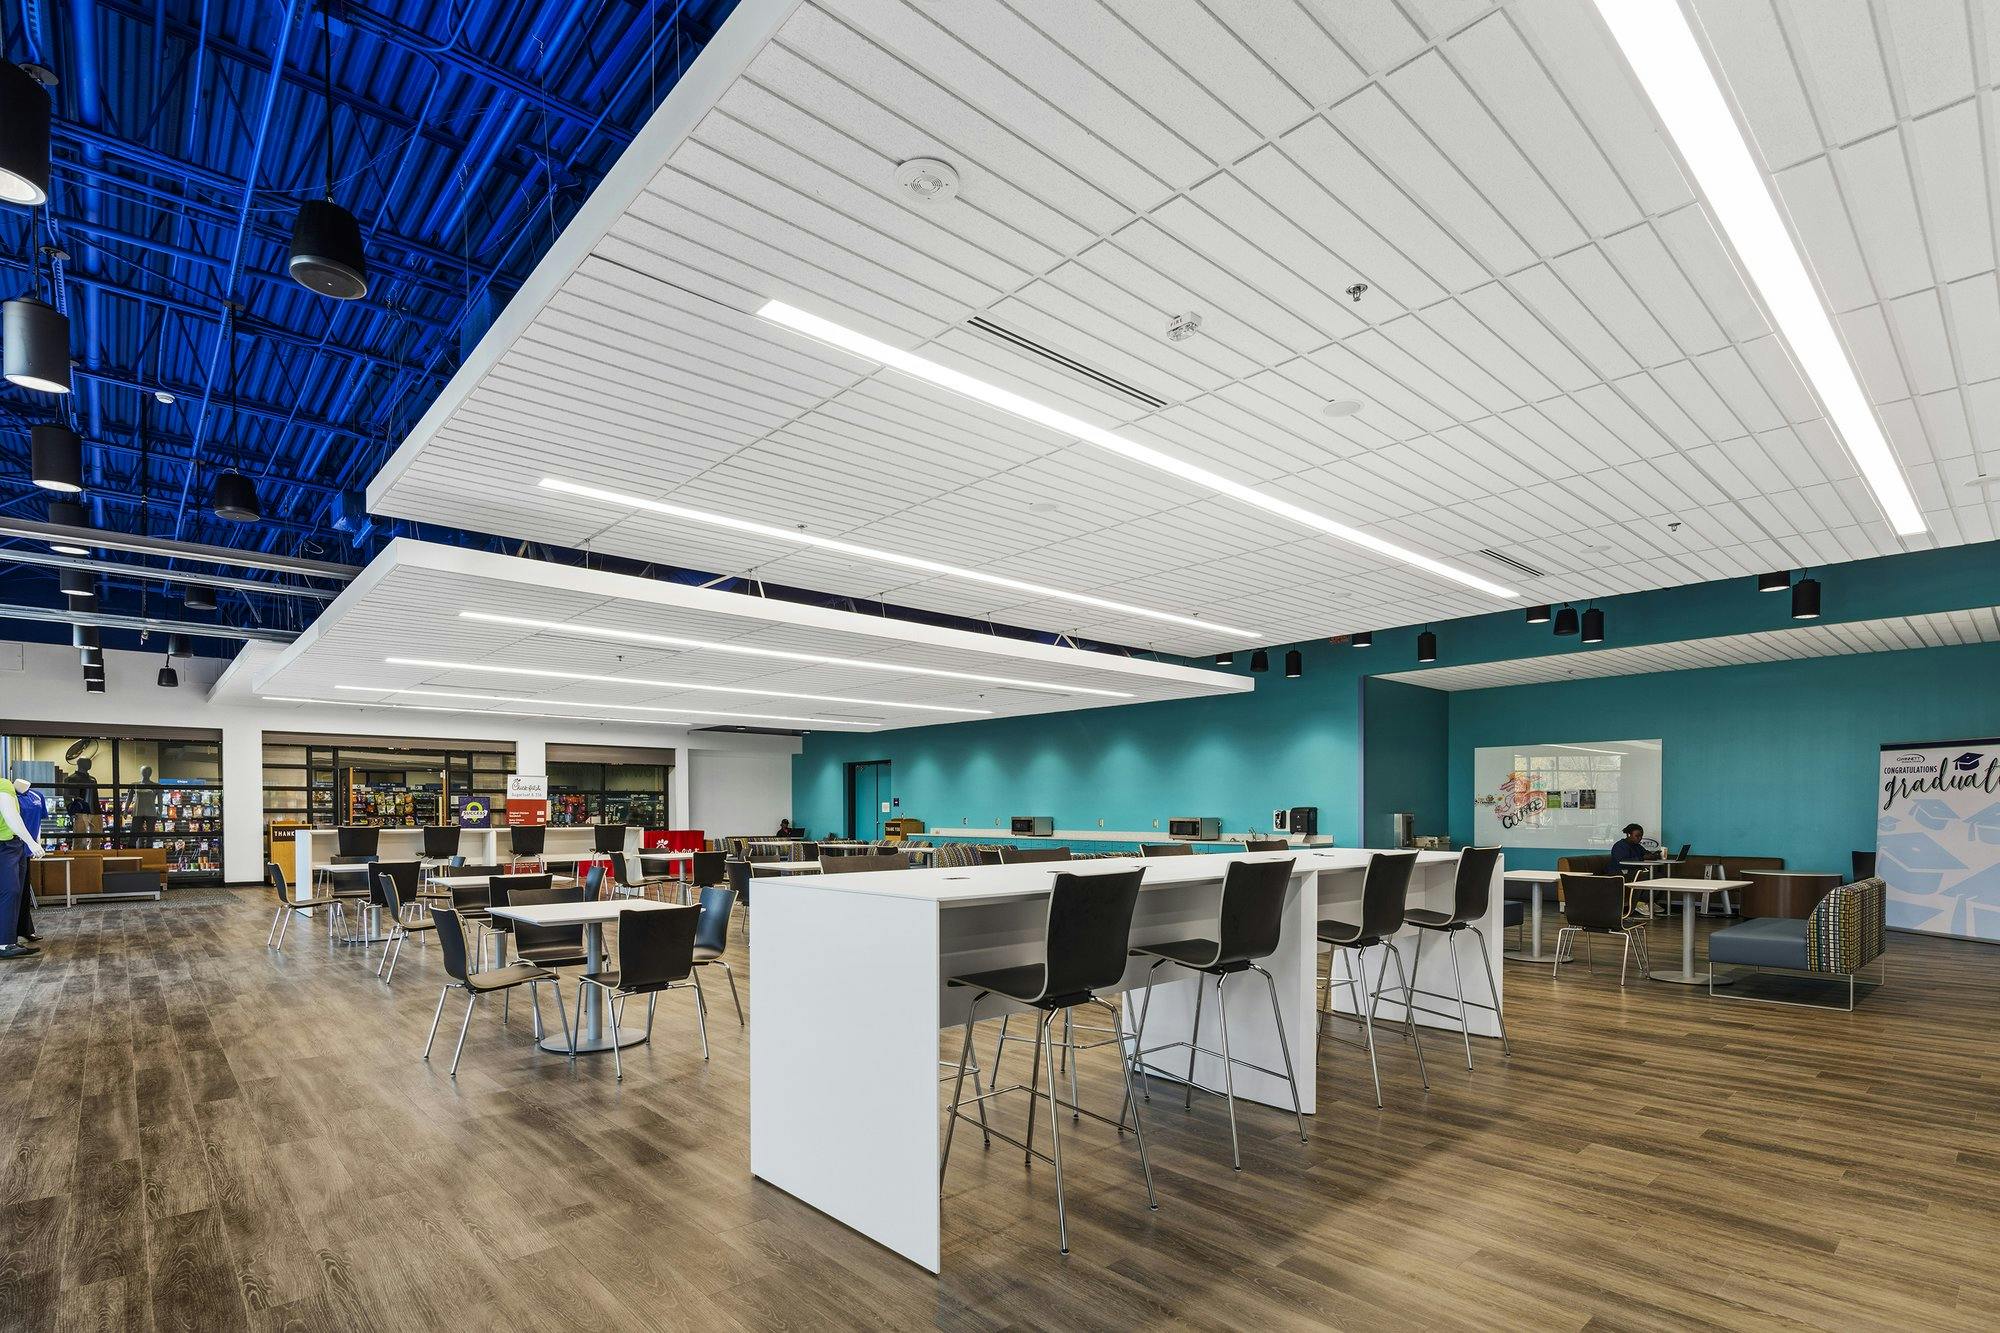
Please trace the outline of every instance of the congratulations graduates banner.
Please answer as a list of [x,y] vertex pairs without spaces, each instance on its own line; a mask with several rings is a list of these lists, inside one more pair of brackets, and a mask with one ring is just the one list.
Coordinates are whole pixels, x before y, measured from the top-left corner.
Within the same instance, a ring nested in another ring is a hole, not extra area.
[[1971,740],[1890,745],[1882,747],[1878,796],[1878,872],[1887,884],[1887,922],[1889,926],[1984,940],[2000,940],[2000,737]]

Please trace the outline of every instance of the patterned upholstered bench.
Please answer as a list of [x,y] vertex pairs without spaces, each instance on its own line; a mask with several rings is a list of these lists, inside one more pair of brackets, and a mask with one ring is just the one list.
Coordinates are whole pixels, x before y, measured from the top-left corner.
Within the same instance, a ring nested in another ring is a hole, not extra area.
[[[1757,918],[1716,931],[1709,937],[1710,995],[1717,995],[1712,972],[1717,964],[1841,979],[1848,981],[1847,1011],[1854,1009],[1857,974],[1883,956],[1886,901],[1886,885],[1878,876],[1835,888],[1805,919]],[[1729,995],[1734,998],[1767,1003],[1797,1003],[1744,995]],[[1884,963],[1874,980],[1877,985],[1887,976]]]

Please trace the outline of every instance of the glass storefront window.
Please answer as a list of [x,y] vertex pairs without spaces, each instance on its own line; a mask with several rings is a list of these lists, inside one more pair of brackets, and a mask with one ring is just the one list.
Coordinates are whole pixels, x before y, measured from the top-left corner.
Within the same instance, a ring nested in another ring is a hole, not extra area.
[[165,852],[170,883],[221,879],[222,839],[220,743],[198,738],[10,735],[5,737],[7,777],[25,777],[42,791],[47,808],[42,840],[50,851],[160,849]]

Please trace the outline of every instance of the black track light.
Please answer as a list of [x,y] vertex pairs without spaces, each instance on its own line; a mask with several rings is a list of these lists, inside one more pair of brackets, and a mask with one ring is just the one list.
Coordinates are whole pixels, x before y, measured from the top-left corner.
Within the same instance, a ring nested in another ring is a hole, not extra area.
[[169,657],[189,658],[193,655],[190,636],[183,634],[175,633],[169,635],[167,653]]
[[1284,661],[1284,677],[1290,679],[1296,679],[1302,676],[1302,651],[1294,649],[1287,652]]
[[1267,651],[1259,648],[1252,653],[1250,661],[1250,670],[1254,673],[1262,673],[1268,670],[1269,663]]
[[179,684],[178,675],[176,670],[169,661],[161,667],[157,674],[156,681],[157,685],[162,688],[177,688]]
[[79,649],[95,649],[101,647],[100,632],[96,626],[77,624],[72,626],[72,645]]
[[96,595],[95,580],[89,572],[81,570],[62,570],[59,575],[59,583],[62,594],[72,602],[86,601],[94,599]]
[[50,174],[51,99],[40,78],[14,62],[0,61],[0,202],[36,208],[46,203]]
[[1791,618],[1798,620],[1817,619],[1820,615],[1820,584],[1816,579],[1804,578],[1792,587],[1792,597]]
[[[84,506],[75,500],[58,500],[49,502],[48,522],[53,525],[74,528],[86,528],[91,526]],[[75,556],[88,556],[91,548],[65,538],[55,538],[50,541],[50,549],[56,553]]]
[[1215,665],[1225,667],[1234,665],[1234,656],[1233,652],[1224,652],[1226,653],[1217,654],[1215,659]]
[[334,201],[334,111],[330,65],[330,5],[322,5],[322,67],[324,122],[324,198],[302,203],[296,218],[290,243],[289,271],[296,281],[314,291],[343,301],[364,297],[369,289],[360,227],[354,215]]
[[211,510],[220,518],[238,522],[253,523],[261,520],[261,509],[255,485],[251,478],[231,469],[216,476],[211,493]]
[[85,678],[85,688],[88,693],[106,693],[106,682],[101,678]]
[[[82,491],[82,441],[77,432],[63,424],[40,424],[31,429],[31,479],[36,486],[62,494],[74,494]],[[9,341],[9,355],[13,347]]]
[[214,611],[216,607],[216,598],[214,589],[206,585],[196,584],[188,584],[184,593],[184,605],[187,611]]
[[1527,608],[1525,614],[1526,624],[1539,624],[1548,623],[1552,617],[1552,607],[1548,605],[1541,605]]
[[1761,574],[1756,577],[1756,590],[1761,593],[1770,593],[1786,591],[1790,588],[1791,583],[1789,571],[1780,571]]
[[1425,630],[1418,635],[1417,646],[1417,659],[1419,663],[1431,663],[1437,660],[1437,636],[1431,630]]
[[1372,647],[1373,639],[1371,630],[1352,634],[1350,641],[1352,648],[1367,648]]
[[1553,625],[1553,633],[1558,636],[1565,636],[1579,633],[1579,618],[1575,608],[1565,606],[1556,612]]
[[1581,643],[1601,643],[1604,638],[1604,628],[1605,618],[1602,610],[1593,607],[1584,611],[1581,618]]
[[68,394],[71,390],[69,330],[69,318],[32,293],[6,301],[0,313],[0,337],[4,337],[4,379],[20,387],[49,394]]

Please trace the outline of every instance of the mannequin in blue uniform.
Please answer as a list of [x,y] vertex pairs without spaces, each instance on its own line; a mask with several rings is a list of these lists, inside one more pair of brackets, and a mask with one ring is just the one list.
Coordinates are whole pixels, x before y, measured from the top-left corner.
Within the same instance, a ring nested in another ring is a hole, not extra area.
[[26,891],[27,865],[30,857],[42,855],[42,848],[34,834],[27,827],[20,799],[23,782],[0,780],[0,924],[0,936],[4,936],[5,944],[0,946],[0,959],[17,959],[35,956],[40,950],[17,943],[14,931],[20,918],[21,904]]
[[[30,837],[39,840],[42,826],[47,814],[46,800],[38,790],[33,789],[28,780],[23,778],[14,780],[22,820]],[[23,870],[24,878],[17,930],[17,938],[34,944],[42,938],[34,931],[32,913],[34,894]]]

